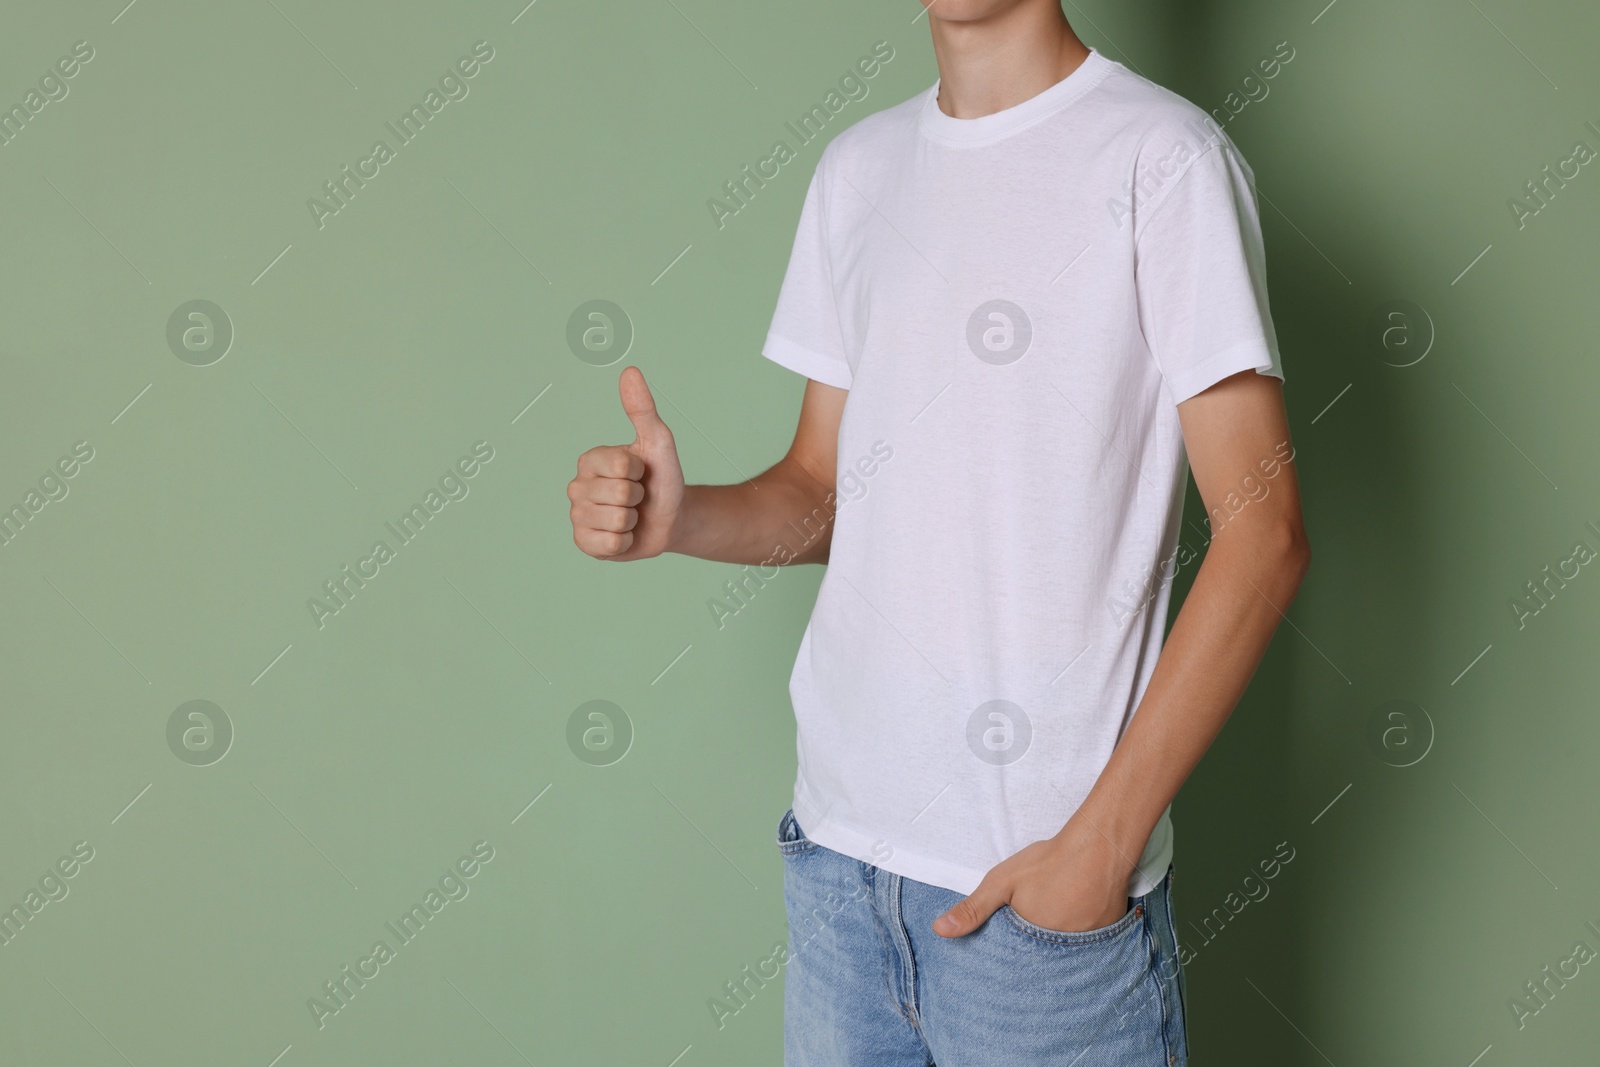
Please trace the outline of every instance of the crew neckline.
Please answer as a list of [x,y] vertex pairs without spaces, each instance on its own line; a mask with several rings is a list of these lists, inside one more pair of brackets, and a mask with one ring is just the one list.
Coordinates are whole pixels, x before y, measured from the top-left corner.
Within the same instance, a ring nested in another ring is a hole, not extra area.
[[1074,103],[1096,84],[1116,64],[1091,47],[1088,56],[1067,76],[1034,96],[1006,109],[976,118],[962,119],[948,115],[938,106],[938,94],[942,79],[937,79],[924,95],[920,118],[921,130],[933,139],[952,144],[971,145],[991,142],[1016,132]]

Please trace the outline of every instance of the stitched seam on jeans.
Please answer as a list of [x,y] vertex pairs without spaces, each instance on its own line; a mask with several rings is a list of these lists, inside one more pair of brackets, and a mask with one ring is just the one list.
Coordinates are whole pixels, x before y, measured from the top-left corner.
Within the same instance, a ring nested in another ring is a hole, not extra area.
[[1175,955],[1177,949],[1178,939],[1175,927],[1175,914],[1172,902],[1173,892],[1174,868],[1169,863],[1169,869],[1166,875],[1167,886],[1166,893],[1165,909],[1169,931],[1174,947]]
[[[1082,938],[1072,932],[1054,931],[1032,924],[1007,904],[1007,918],[1018,931],[1043,943],[1064,947],[1097,944],[1117,937],[1127,932],[1128,928],[1136,924],[1141,917],[1132,909],[1114,924],[1092,937]],[[1144,915],[1148,915],[1148,909],[1144,909]]]
[[[874,894],[872,911],[875,931],[883,958],[884,968],[884,991],[897,1015],[909,1024],[915,1025],[905,1009],[895,982],[895,960],[900,956],[899,943],[891,916],[885,916],[877,905],[875,875],[869,873],[868,877],[874,880]],[[896,876],[890,875],[891,880]]]
[[903,896],[904,878],[896,878],[892,895],[893,927],[891,933],[903,963],[903,973],[908,995],[905,1002],[910,1008],[910,1013],[902,1013],[920,1035],[918,996],[918,977],[915,958],[910,945],[909,934],[905,927],[903,912]]
[[1146,908],[1146,921],[1143,932],[1148,956],[1147,980],[1155,985],[1159,1002],[1161,1006],[1159,1028],[1162,1048],[1168,1067],[1174,1063],[1169,1032],[1172,1017],[1164,982],[1159,977],[1160,944],[1153,931],[1155,919]]
[[1174,985],[1177,992],[1178,1034],[1187,1058],[1187,1025],[1186,996],[1179,944],[1175,928],[1175,911],[1173,903],[1173,885],[1175,874],[1174,865],[1168,865],[1165,907],[1172,938],[1175,968]]

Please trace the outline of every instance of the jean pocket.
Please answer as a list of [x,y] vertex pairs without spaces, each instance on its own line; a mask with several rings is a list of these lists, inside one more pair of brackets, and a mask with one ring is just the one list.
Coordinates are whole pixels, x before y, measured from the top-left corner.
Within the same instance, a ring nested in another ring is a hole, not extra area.
[[1113,940],[1138,927],[1145,913],[1145,905],[1142,898],[1134,902],[1123,916],[1109,925],[1084,931],[1059,931],[1038,925],[1021,916],[1010,904],[1003,904],[1000,909],[1013,927],[1021,933],[1039,941],[1065,946],[1095,944]]
[[785,813],[778,823],[776,838],[777,847],[782,855],[789,856],[815,849],[820,846],[806,837],[795,816],[791,807]]

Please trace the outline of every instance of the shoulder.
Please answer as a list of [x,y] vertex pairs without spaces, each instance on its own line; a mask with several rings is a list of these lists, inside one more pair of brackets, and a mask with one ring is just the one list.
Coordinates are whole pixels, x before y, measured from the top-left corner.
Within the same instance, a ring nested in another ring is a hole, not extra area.
[[876,160],[900,157],[909,139],[915,136],[919,113],[931,87],[919,91],[907,99],[863,116],[838,131],[824,147],[818,160],[817,171],[825,181],[837,172],[858,173],[864,164],[869,165]]
[[1217,147],[1244,164],[1236,147],[1221,126],[1203,109],[1177,93],[1138,74],[1118,63],[1098,87],[1100,109],[1126,146],[1130,169],[1170,158],[1194,159]]
[[1122,189],[1108,204],[1119,229],[1132,220],[1135,240],[1171,197],[1180,196],[1196,205],[1234,203],[1248,197],[1253,203],[1255,178],[1251,168],[1223,128],[1208,113],[1180,95],[1118,64],[1102,85],[1105,94],[1099,103],[1117,148],[1114,154],[1122,171]]

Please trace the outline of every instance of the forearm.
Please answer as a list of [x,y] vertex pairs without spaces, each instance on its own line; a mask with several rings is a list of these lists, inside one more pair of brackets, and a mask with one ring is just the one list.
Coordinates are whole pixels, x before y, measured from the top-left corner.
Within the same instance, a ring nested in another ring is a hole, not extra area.
[[1146,691],[1128,727],[1076,817],[1081,818],[1109,840],[1131,872],[1153,828],[1223,726],[1252,677],[1309,564],[1309,552],[1299,525],[1273,523],[1261,529],[1232,529],[1213,542],[1167,638]]
[[730,485],[687,485],[667,550],[708,560],[738,564],[826,563],[833,527],[835,504],[832,489],[788,457],[766,471],[744,482]]

